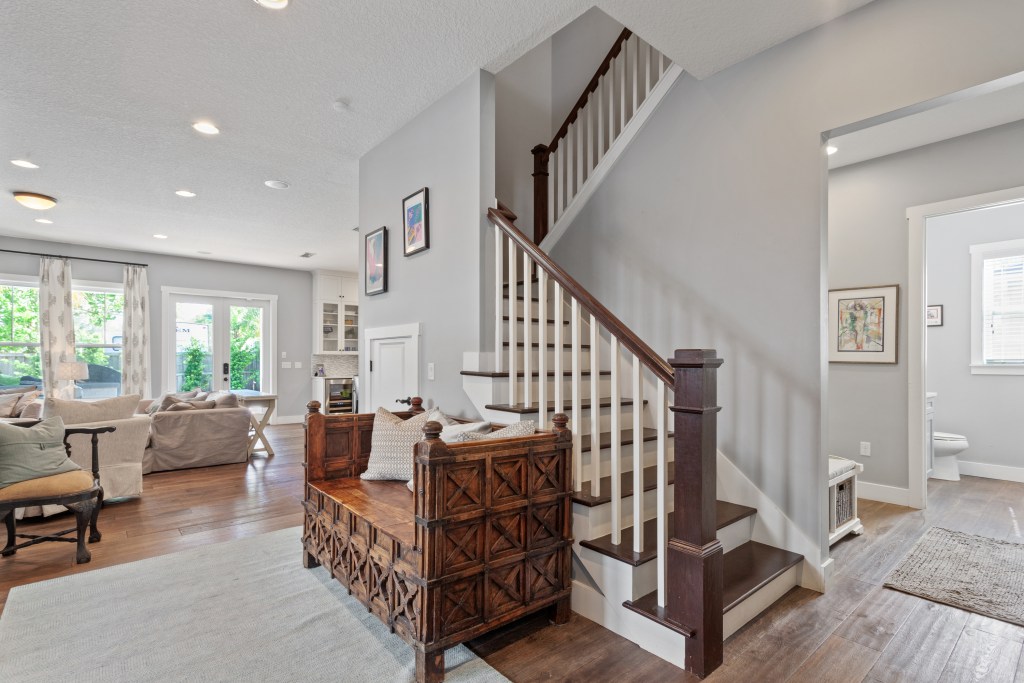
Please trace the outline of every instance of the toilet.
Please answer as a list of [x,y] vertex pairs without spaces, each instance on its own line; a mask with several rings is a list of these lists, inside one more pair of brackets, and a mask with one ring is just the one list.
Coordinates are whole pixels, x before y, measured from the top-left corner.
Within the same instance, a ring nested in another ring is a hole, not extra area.
[[931,477],[944,480],[959,481],[960,477],[957,456],[968,448],[969,444],[966,437],[962,435],[935,431],[933,435],[933,457]]

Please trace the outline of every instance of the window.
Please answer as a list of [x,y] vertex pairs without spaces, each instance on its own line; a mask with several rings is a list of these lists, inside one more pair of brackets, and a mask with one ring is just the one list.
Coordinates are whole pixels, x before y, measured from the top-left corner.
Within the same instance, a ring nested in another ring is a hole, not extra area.
[[[107,283],[74,282],[73,286],[72,307],[75,324],[77,360],[89,364],[89,379],[79,381],[77,396],[89,398],[120,395],[121,388],[121,362],[124,297],[121,286]],[[35,284],[20,279],[0,279],[0,385],[34,384],[41,385],[42,371],[40,358],[38,288]]]
[[1024,374],[1024,239],[1005,242],[971,245],[972,267],[972,374]]

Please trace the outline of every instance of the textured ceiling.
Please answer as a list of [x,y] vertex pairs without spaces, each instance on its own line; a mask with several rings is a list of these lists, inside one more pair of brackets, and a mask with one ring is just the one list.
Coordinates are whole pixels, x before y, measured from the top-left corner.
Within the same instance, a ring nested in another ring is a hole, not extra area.
[[[0,200],[0,234],[191,256],[211,251],[207,258],[287,267],[356,269],[357,159],[478,68],[498,71],[594,4],[583,0],[451,0],[444,2],[295,0],[283,11],[266,10],[250,0],[88,0],[4,0],[0,26],[0,189],[34,191],[58,196],[60,204],[45,215],[54,225],[33,223],[41,214]],[[606,0],[596,5],[661,49],[695,76],[704,77],[869,1],[865,0]],[[220,136],[202,136],[188,126],[197,119],[209,119],[221,128]],[[40,164],[39,170],[20,169],[7,162],[18,157]],[[270,178],[290,182],[288,190],[270,190],[262,184]],[[179,188],[196,192],[196,199],[177,198]],[[297,258],[304,251],[316,252],[312,259]]]

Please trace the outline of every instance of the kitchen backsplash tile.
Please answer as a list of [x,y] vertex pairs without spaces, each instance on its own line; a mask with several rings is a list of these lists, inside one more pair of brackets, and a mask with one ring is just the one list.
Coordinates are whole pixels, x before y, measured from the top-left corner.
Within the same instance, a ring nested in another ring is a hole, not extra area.
[[332,377],[349,377],[358,375],[358,356],[352,355],[318,354],[312,356],[311,368],[315,371],[318,364],[323,364],[325,371],[325,376]]

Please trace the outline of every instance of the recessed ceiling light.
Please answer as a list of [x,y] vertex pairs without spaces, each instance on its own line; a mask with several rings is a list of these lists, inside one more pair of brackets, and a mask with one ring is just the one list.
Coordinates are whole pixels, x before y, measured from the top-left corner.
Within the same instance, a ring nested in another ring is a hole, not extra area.
[[190,191],[186,190],[179,190],[174,193],[181,197],[192,198],[196,196],[196,194]]
[[29,161],[20,159],[11,160],[12,164],[19,167],[29,169],[38,169],[39,166]]
[[268,187],[274,189],[287,189],[290,185],[286,181],[278,180],[267,180],[264,184]]
[[831,155],[835,154],[838,150],[837,146],[832,145],[828,145],[826,148],[826,153],[831,156]]
[[219,129],[213,124],[207,121],[198,121],[192,124],[192,126],[197,132],[208,135],[216,135],[220,133]]
[[167,235],[159,234],[153,234],[153,237],[157,239],[167,239],[168,237]]
[[37,218],[39,219],[35,219],[35,222],[43,224],[52,224],[53,222],[54,221],[48,219],[42,218]]
[[52,197],[40,194],[29,192],[23,192],[17,191],[12,194],[16,201],[20,204],[28,208],[38,210],[44,210],[49,209],[56,205],[57,200]]
[[301,254],[298,256],[301,258],[310,258],[312,257],[316,254],[312,252],[305,252]]
[[332,106],[336,111],[341,112],[346,112],[350,110],[351,106],[348,100],[343,98],[339,98],[333,101]]
[[285,8],[288,4],[290,0],[255,0],[256,3],[264,7],[272,9],[281,9]]

